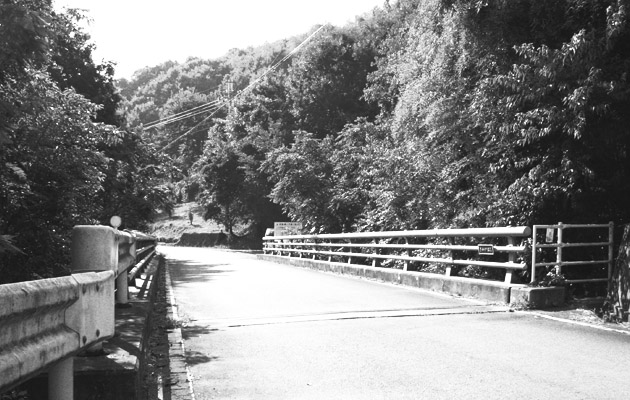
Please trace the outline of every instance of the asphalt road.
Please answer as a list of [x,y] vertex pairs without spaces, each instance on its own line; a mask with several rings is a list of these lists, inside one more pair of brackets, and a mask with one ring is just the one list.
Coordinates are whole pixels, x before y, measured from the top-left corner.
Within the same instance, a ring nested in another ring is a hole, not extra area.
[[511,312],[505,307],[464,300],[408,288],[259,261],[252,255],[210,249],[159,247],[167,259],[186,349],[186,361],[192,376],[195,399],[569,399],[630,399],[630,335],[565,323],[521,312]]

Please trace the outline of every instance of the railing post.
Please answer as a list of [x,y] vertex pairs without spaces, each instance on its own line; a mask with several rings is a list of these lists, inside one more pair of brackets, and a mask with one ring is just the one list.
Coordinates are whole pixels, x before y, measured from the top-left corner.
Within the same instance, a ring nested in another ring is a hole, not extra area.
[[[297,248],[295,249],[299,250],[298,255],[299,253],[299,258],[303,258],[303,253],[304,247],[303,245],[299,245],[295,247]],[[305,239],[301,239],[302,241],[303,244]]]
[[[354,257],[350,256],[349,255],[347,263],[350,264],[352,264],[352,258]],[[350,253],[353,253],[353,249],[354,248],[350,247],[348,248]],[[352,239],[350,239],[348,240],[349,244],[352,244]],[[343,248],[342,249],[343,251]]]
[[[512,283],[513,278],[514,278],[512,269],[506,269],[506,273],[504,282],[507,283]],[[508,258],[509,256],[509,261],[510,263],[514,263],[516,259],[516,255],[512,252],[510,252]],[[514,237],[508,237],[508,244],[509,246],[513,246],[515,242],[515,241]]]
[[[407,271],[410,263],[409,259],[404,261],[403,270],[406,271]],[[410,249],[407,249],[406,251],[407,257],[411,257],[412,255],[412,253]],[[405,237],[405,244],[408,245],[409,245],[409,241],[407,237]]]
[[[452,248],[450,251],[449,249],[449,259],[451,260],[451,264],[447,264],[445,269],[445,273],[443,273],[447,276],[451,276],[452,274],[452,263],[454,259],[453,252]],[[450,237],[449,236],[448,241],[450,246],[453,246],[454,244],[454,238]]]
[[[332,262],[332,254],[329,254],[333,252],[333,248],[334,247],[330,246],[328,248],[329,253],[328,258],[328,262]],[[333,241],[329,241],[331,242]],[[330,244],[332,243],[328,243]]]
[[[380,259],[374,258],[372,260],[372,267],[380,267]],[[374,253],[375,255],[379,255],[379,248],[377,247],[374,248]],[[377,241],[377,239],[374,239],[373,242],[374,244],[378,244]]]
[[533,225],[532,230],[532,249],[531,264],[532,262],[531,268],[531,272],[530,283],[534,282],[536,278],[536,262],[537,240],[537,225]]
[[50,400],[73,400],[74,396],[74,366],[73,357],[69,357],[57,363],[49,370],[48,381],[48,396]]
[[563,253],[562,249],[563,237],[563,226],[562,222],[559,222],[558,225],[557,246],[558,245],[557,249],[557,253],[556,262],[558,263],[556,266],[556,272],[559,276],[562,272],[562,268],[561,265],[563,258],[562,259]]

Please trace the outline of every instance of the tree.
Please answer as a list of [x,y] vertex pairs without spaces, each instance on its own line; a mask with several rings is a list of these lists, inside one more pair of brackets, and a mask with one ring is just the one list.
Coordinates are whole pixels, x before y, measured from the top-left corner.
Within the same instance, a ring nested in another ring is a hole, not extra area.
[[[15,236],[15,245],[26,254],[7,257],[6,264],[0,266],[6,279],[23,279],[34,274],[42,276],[57,274],[66,269],[67,241],[72,227],[76,224],[95,223],[101,209],[93,199],[102,189],[101,185],[106,159],[97,147],[100,142],[115,134],[113,127],[95,124],[90,119],[97,107],[72,90],[60,91],[44,72],[32,71],[28,81],[11,80],[0,87],[0,95],[14,104],[21,104],[16,110],[16,117],[10,121],[12,128],[8,136],[8,143],[0,151],[0,163],[3,167],[0,195],[0,230]],[[7,270],[9,265],[22,265],[24,270]]]
[[79,24],[87,19],[78,9],[69,9],[62,13],[52,13],[52,19],[51,28],[54,33],[51,51],[51,62],[48,67],[51,78],[57,83],[61,90],[72,88],[95,104],[101,106],[94,117],[94,121],[116,126],[120,126],[122,121],[118,111],[119,104],[122,99],[114,84],[114,64],[110,62],[95,63],[91,55],[96,45],[91,44],[89,35],[79,28]]
[[269,153],[262,167],[275,184],[270,194],[271,199],[276,203],[281,205],[286,214],[294,221],[303,221],[305,229],[313,233],[334,232],[341,230],[341,225],[330,206],[333,193],[333,172],[334,168],[329,157],[332,151],[333,144],[330,136],[323,139],[318,139],[312,134],[304,132],[297,132],[294,144],[289,147],[284,146]]
[[355,39],[348,33],[330,28],[326,28],[323,33],[306,45],[304,50],[294,59],[288,72],[287,85],[292,106],[298,129],[313,133],[319,138],[338,133],[344,126],[359,117],[373,119],[377,112],[376,108],[366,103],[362,97],[368,73],[372,70],[373,55],[364,51],[355,52]]
[[[49,277],[67,272],[70,234],[74,225],[108,222],[117,192],[104,194],[104,189],[121,183],[137,172],[139,146],[128,146],[126,154],[120,144],[132,145],[136,136],[98,120],[110,121],[114,113],[107,106],[115,107],[116,102],[109,69],[104,73],[91,60],[91,47],[86,45],[88,38],[74,24],[79,14],[53,14],[49,1],[4,0],[0,4],[0,232],[3,248],[7,248],[6,237],[12,237],[14,251],[5,252],[0,260],[0,275],[5,282]],[[135,192],[117,198],[149,200],[134,183]],[[153,205],[144,203],[145,213],[132,222],[140,224],[153,212]],[[97,105],[77,91],[90,95],[92,88],[95,101],[99,98],[107,100]],[[68,68],[58,69],[66,61]]]
[[207,142],[205,155],[197,162],[197,178],[202,188],[199,198],[200,203],[205,207],[204,219],[213,219],[224,225],[230,236],[234,236],[234,227],[238,222],[248,223],[252,215],[245,205],[241,195],[245,188],[245,178],[237,152],[226,138],[221,136],[215,131],[212,136],[213,138]]

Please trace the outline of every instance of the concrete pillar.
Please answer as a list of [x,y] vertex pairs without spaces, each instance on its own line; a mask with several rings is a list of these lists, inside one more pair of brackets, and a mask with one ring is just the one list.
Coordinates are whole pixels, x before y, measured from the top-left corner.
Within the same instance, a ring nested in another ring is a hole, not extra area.
[[49,400],[73,400],[74,394],[74,381],[73,358],[71,357],[59,362],[52,367],[49,372],[48,383],[48,394]]

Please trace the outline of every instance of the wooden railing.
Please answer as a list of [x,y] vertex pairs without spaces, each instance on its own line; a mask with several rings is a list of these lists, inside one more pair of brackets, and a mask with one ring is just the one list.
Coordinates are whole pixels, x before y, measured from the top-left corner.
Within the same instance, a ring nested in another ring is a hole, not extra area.
[[[524,258],[527,247],[518,241],[531,235],[530,227],[505,227],[499,228],[449,229],[350,233],[338,234],[275,236],[267,236],[263,238],[263,253],[292,257],[309,257],[316,259],[354,263],[358,260],[371,260],[372,266],[378,266],[382,260],[395,260],[403,262],[402,269],[407,270],[410,262],[445,264],[445,275],[451,275],[451,266],[475,266],[505,269],[505,282],[511,283],[514,271],[527,269],[525,261],[517,261],[519,255]],[[459,241],[466,244],[455,243]]]
[[0,285],[0,394],[46,370],[49,374],[49,400],[73,400],[73,356],[80,352],[98,344],[114,335],[115,319],[114,310],[115,302],[126,305],[130,270],[138,272],[155,250],[156,239],[137,232],[122,232],[106,226],[78,226],[73,229],[71,276],[10,284]]

